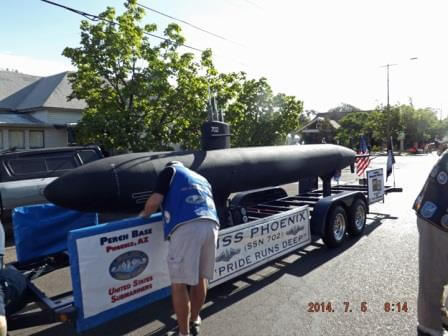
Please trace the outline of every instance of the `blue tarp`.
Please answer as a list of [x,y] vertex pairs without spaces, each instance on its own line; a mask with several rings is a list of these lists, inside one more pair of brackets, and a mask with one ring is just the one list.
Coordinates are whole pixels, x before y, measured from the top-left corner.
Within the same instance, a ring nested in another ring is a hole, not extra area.
[[59,207],[53,204],[48,203],[15,208],[13,212],[13,228],[18,262],[30,261],[44,256],[60,252],[67,249],[67,235],[69,231],[76,229],[98,224],[98,214],[94,213],[84,213]]

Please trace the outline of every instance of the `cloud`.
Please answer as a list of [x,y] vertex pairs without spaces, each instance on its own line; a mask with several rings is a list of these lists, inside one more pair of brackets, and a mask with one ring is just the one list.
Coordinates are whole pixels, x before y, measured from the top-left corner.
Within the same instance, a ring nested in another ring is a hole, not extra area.
[[42,76],[47,76],[67,71],[75,70],[68,60],[64,62],[63,58],[59,61],[51,60],[46,60],[29,57],[27,56],[15,55],[7,51],[2,51],[0,54],[0,70],[10,69],[11,70],[16,70],[22,73],[31,75]]

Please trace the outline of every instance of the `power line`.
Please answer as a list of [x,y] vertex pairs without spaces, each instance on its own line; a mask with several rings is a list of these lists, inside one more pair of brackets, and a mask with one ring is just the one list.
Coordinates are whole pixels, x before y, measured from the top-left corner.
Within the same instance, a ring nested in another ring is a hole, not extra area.
[[[92,14],[79,10],[61,4],[48,0],[40,0],[40,1],[59,7],[67,10],[82,16],[92,21],[104,21],[117,26],[118,23],[104,18],[102,18],[97,15]],[[145,32],[143,33],[147,35],[162,40],[177,44],[177,42],[167,38],[162,37],[151,33]],[[205,51],[203,50],[189,45],[183,44],[179,44],[179,45],[201,53]],[[219,58],[225,58],[219,55],[219,53],[214,52],[213,54]],[[233,60],[233,61],[242,65],[246,65],[239,61]],[[225,59],[229,59],[226,56]]]
[[[99,21],[99,20],[107,22],[114,25],[116,25],[119,23],[103,18],[99,17],[99,16],[82,11],[48,0],[40,0],[43,2],[59,7],[80,15],[92,21]],[[145,34],[165,41],[170,42],[177,44],[177,42],[173,41],[173,40],[156,35],[151,33],[145,32],[143,33]],[[178,44],[180,45],[187,48],[200,52],[201,52],[205,51],[185,44]]]
[[243,47],[245,46],[240,43],[229,39],[205,29],[202,28],[196,25],[181,19],[179,19],[170,15],[169,15],[157,10],[141,4],[137,3],[140,7],[144,8],[158,14],[177,21],[185,24],[193,28],[213,36],[228,42],[230,42]]

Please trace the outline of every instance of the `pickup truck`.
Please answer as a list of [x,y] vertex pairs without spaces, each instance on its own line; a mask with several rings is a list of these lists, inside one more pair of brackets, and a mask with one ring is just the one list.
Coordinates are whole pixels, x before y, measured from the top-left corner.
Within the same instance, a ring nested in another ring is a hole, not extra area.
[[105,156],[100,147],[96,145],[89,145],[85,146],[80,146],[49,148],[35,150],[0,152],[0,215],[3,223],[9,223],[11,212],[15,207],[46,202],[43,191],[46,186],[55,179],[70,170],[92,161],[100,159]]

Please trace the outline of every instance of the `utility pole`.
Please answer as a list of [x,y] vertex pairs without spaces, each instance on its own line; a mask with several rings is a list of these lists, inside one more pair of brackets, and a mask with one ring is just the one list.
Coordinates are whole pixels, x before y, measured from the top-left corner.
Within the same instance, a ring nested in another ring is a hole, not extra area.
[[390,110],[389,91],[390,93],[389,86],[389,69],[391,66],[395,66],[398,64],[387,64],[381,67],[386,67],[387,79],[387,103],[386,107],[387,119],[387,141],[391,140],[390,139]]
[[[381,66],[386,68],[387,78],[387,103],[386,107],[387,119],[387,143],[392,140],[391,139],[390,119],[390,110],[389,91],[390,93],[389,84],[389,70],[391,66],[395,66],[399,64],[386,64],[386,65]],[[418,57],[413,57],[408,59],[412,61],[417,60],[418,60]]]

